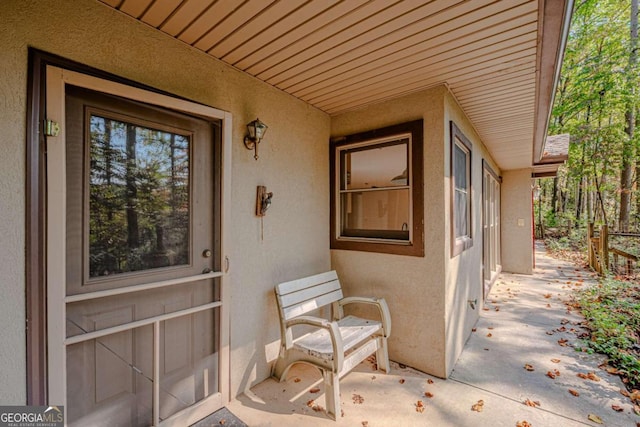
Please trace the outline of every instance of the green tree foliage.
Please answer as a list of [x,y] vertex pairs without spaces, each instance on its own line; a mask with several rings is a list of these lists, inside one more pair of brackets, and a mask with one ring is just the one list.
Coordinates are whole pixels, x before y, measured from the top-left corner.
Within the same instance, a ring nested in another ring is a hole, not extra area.
[[91,115],[90,127],[89,243],[90,260],[89,273],[91,277],[115,274],[188,263],[189,223],[189,139],[184,136],[139,126],[117,120]]
[[[630,110],[638,121],[638,71],[634,61],[630,60],[632,53],[630,34],[631,0],[583,0],[575,3],[573,18],[549,129],[549,135],[568,133],[572,135],[567,166],[562,168],[555,180],[541,180],[543,199],[539,206],[543,211],[540,217],[555,225],[571,227],[582,226],[587,222],[606,223],[617,229],[620,210],[621,176],[624,161],[639,165],[638,131],[630,139],[627,120]],[[633,172],[631,200],[634,207],[629,223],[629,229],[640,229],[640,213],[638,201],[637,173]]]

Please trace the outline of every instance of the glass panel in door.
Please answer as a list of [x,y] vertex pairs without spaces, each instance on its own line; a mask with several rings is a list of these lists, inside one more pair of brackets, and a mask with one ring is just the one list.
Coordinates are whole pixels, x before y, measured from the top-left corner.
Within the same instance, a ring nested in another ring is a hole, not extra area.
[[220,124],[85,89],[68,86],[66,96],[67,235],[66,240],[66,336],[73,341],[67,348],[67,417],[70,425],[150,425],[173,416],[218,392],[220,278],[211,272],[220,271],[220,173],[216,165],[220,152]]

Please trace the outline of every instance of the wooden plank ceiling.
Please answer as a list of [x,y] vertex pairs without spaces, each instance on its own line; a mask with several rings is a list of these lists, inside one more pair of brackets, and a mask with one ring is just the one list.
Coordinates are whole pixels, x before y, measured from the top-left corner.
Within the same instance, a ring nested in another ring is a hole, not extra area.
[[448,85],[501,168],[513,169],[531,166],[536,112],[536,67],[538,56],[538,0],[476,0],[470,1],[440,0],[101,0],[106,4],[305,101],[329,114],[334,115],[444,83]]

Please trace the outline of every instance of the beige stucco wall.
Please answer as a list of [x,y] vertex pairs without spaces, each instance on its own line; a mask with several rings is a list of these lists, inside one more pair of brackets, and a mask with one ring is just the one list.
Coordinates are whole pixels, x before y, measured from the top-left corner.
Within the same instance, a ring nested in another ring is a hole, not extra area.
[[[450,164],[450,146],[451,142],[450,121],[454,122],[463,134],[472,144],[471,184],[472,246],[454,257],[450,257],[451,239],[451,232],[445,233],[445,245],[447,250],[445,271],[446,277],[444,281],[446,288],[445,294],[446,342],[446,374],[451,372],[476,322],[483,307],[483,285],[482,270],[483,254],[482,217],[483,199],[482,194],[483,158],[496,173],[500,172],[468,118],[451,93],[447,92],[444,101],[445,107],[444,121],[446,129],[445,140],[445,199],[451,201]],[[445,208],[446,212],[447,230],[450,228],[451,204],[446,202]],[[477,301],[473,309],[469,300]]]
[[502,235],[501,239],[502,253],[502,271],[526,274],[532,274],[533,270],[532,212],[531,169],[521,169],[503,172],[501,213],[502,223]]
[[446,226],[443,214],[445,208],[444,167],[444,109],[443,98],[447,90],[443,85],[435,88],[371,106],[367,108],[332,117],[331,126],[331,136],[346,135],[418,119],[424,118],[424,186],[425,204],[424,221],[425,257],[403,256],[340,250],[332,250],[331,263],[339,274],[348,295],[370,295],[384,297],[389,305],[393,324],[389,347],[391,359],[440,376],[445,376],[445,320],[443,279],[445,275],[445,235]]
[[[391,359],[441,377],[448,376],[461,352],[482,307],[482,160],[486,159],[494,170],[499,172],[469,120],[446,87],[442,85],[431,89],[355,111],[332,117],[331,136],[346,135],[422,118],[424,122],[425,258],[339,250],[332,250],[332,265],[339,273],[347,294],[383,296],[389,304],[392,318],[393,330],[389,343]],[[452,119],[473,144],[472,163],[472,207],[474,245],[455,257],[451,257],[450,238],[450,123]],[[471,308],[467,300],[477,300],[476,309]]]
[[[5,0],[0,2],[0,221],[0,271],[2,295],[0,302],[0,399],[3,404],[25,404],[25,258],[25,137],[28,46],[31,46],[233,113],[233,134],[231,246],[228,251],[231,264],[231,396],[269,375],[268,359],[276,354],[279,335],[273,287],[277,283],[329,269],[328,162],[329,117],[308,105],[121,14],[95,1],[79,0]],[[256,162],[242,144],[246,124],[258,116],[270,127],[260,148],[260,159]],[[260,219],[254,216],[256,185],[265,185],[274,193],[273,204],[264,220],[264,241],[261,237]]]

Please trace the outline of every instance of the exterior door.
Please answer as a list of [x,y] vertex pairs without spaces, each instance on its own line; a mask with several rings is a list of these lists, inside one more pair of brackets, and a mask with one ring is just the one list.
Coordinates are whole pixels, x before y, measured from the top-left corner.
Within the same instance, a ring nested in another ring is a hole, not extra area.
[[501,270],[500,259],[500,184],[499,179],[495,173],[484,163],[483,174],[483,280],[483,297],[486,298],[490,290],[492,284]]
[[48,221],[49,379],[49,401],[65,404],[67,425],[143,426],[189,424],[218,409],[228,401],[228,338],[224,332],[228,316],[224,307],[223,238],[223,129],[230,121],[225,113],[210,109],[208,117],[202,117],[202,107],[180,101],[120,85],[53,68],[47,72],[47,114],[61,125],[60,135],[47,140]]

